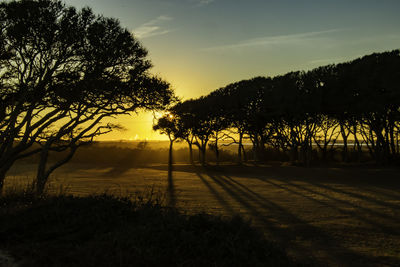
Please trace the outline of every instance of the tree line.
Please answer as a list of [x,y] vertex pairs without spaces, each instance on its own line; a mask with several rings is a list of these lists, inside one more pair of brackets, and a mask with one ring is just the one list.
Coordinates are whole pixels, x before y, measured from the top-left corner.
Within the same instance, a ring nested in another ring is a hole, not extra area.
[[[0,3],[0,131],[0,194],[7,173],[17,160],[36,154],[40,157],[34,186],[38,193],[42,193],[49,176],[53,171],[70,160],[80,146],[90,143],[96,137],[122,127],[109,122],[115,116],[132,113],[142,109],[151,110],[163,109],[176,99],[168,83],[157,77],[150,74],[151,63],[147,58],[147,52],[128,29],[122,28],[118,20],[94,14],[90,8],[77,9],[66,5],[60,0],[21,0]],[[63,152],[64,157],[55,163],[49,161],[49,153]]]
[[179,139],[187,142],[191,159],[193,163],[192,146],[198,147],[201,162],[205,164],[207,144],[218,156],[222,140],[238,145],[238,161],[242,162],[245,156],[244,139],[252,142],[253,159],[260,160],[266,148],[272,148],[285,153],[291,161],[298,161],[304,164],[308,164],[317,158],[325,161],[331,159],[332,151],[340,150],[342,160],[346,162],[350,160],[349,156],[350,152],[355,156],[351,160],[360,160],[362,153],[368,153],[377,163],[384,164],[399,161],[400,105],[400,50],[372,54],[344,63],[327,65],[307,71],[297,71],[274,77],[258,77],[233,83],[212,92],[206,96],[181,102],[172,107],[167,115],[159,119],[154,128],[169,136],[172,143]]

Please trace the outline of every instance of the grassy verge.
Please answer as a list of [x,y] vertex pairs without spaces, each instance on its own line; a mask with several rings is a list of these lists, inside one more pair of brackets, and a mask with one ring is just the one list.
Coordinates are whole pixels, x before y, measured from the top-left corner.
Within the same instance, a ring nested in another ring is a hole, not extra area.
[[248,223],[238,217],[227,220],[203,214],[190,216],[152,202],[135,201],[104,195],[87,197],[59,196],[37,198],[28,194],[3,197],[0,202],[0,249],[7,251],[22,266],[286,266],[291,264],[285,253],[275,245],[263,238],[261,233],[250,227]]

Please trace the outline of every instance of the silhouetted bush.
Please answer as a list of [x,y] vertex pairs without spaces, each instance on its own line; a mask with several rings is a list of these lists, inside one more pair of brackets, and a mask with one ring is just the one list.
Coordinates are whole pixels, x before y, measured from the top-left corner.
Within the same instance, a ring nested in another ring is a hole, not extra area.
[[285,253],[270,242],[262,238],[261,234],[238,217],[227,220],[203,214],[193,215],[183,215],[174,209],[166,208],[151,202],[135,202],[125,198],[117,198],[105,195],[81,198],[69,196],[47,197],[37,198],[32,195],[25,198],[16,196],[0,199],[0,248],[9,252],[23,266],[286,266],[292,264]]

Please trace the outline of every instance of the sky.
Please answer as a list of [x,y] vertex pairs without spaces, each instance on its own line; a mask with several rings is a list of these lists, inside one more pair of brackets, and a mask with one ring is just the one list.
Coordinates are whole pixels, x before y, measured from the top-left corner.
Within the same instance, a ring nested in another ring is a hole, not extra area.
[[[78,7],[89,6],[98,14],[119,19],[123,27],[128,28],[149,52],[149,58],[154,66],[151,72],[168,81],[181,99],[195,98],[237,81],[258,76],[273,76],[297,70],[308,70],[319,66],[347,61],[374,52],[381,52],[400,48],[400,0],[232,0],[65,0],[66,4]],[[118,122],[127,129],[122,132],[114,132],[101,137],[101,140],[166,139],[166,137],[152,131],[153,113],[141,113],[119,118]]]

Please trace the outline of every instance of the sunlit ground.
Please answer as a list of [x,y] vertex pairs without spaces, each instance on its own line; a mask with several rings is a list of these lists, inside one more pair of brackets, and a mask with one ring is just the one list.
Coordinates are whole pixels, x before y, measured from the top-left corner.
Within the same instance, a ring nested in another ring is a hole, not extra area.
[[[287,166],[238,166],[228,165],[203,167],[177,164],[169,177],[167,165],[154,165],[144,168],[114,167],[102,168],[97,166],[70,164],[57,171],[52,178],[50,191],[59,191],[81,195],[106,192],[121,195],[153,190],[165,197],[165,203],[176,206],[187,212],[204,212],[229,216],[233,214],[240,214],[251,220],[254,225],[263,229],[264,233],[285,247],[291,255],[304,262],[314,262],[332,265],[394,265],[400,263],[400,181],[398,177],[398,170],[367,168],[363,169],[351,168],[342,169],[302,168]],[[11,171],[6,183],[7,187],[19,185],[34,175],[33,169],[34,165],[19,165]]]

